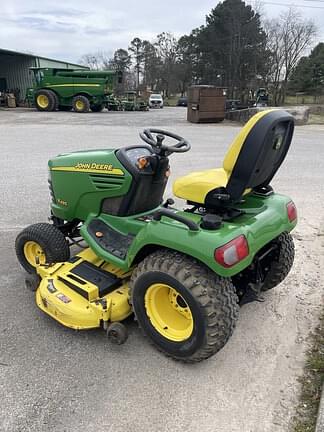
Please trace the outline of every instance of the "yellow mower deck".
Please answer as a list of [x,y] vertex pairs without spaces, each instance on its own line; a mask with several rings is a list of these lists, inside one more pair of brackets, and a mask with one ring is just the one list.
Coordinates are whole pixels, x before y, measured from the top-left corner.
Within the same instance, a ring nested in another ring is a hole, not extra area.
[[[37,265],[37,272],[42,279],[36,293],[36,302],[40,309],[65,326],[75,329],[84,329],[97,328],[103,323],[125,320],[132,312],[128,301],[129,297],[128,280],[131,272],[126,273],[97,257],[90,249],[86,249],[69,261],[51,266]],[[106,276],[117,277],[115,282],[109,290],[110,292],[102,296],[100,295],[102,282],[106,275],[102,271],[108,272]],[[91,282],[81,275],[76,273],[78,269],[83,269],[89,267],[95,274],[98,269],[98,275]]]

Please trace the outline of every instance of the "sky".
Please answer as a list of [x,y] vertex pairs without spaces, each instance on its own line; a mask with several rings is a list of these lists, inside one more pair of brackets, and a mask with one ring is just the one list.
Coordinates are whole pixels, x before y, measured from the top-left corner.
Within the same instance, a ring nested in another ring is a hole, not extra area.
[[[42,56],[73,62],[78,62],[84,53],[106,52],[110,56],[117,48],[127,48],[131,40],[135,37],[139,37],[143,39],[154,40],[155,36],[163,31],[169,31],[178,36],[189,33],[192,29],[204,24],[206,15],[218,4],[217,0],[79,0],[1,0],[0,48],[32,53]],[[261,12],[269,18],[275,17],[283,11],[289,9],[283,5],[292,5],[302,12],[303,17],[313,19],[319,30],[317,42],[324,40],[324,0],[256,0]]]

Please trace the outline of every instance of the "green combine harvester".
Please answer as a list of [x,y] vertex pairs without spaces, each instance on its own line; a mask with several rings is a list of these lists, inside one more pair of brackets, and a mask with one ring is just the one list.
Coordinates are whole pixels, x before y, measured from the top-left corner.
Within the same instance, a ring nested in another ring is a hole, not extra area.
[[76,112],[82,113],[91,111],[96,112],[100,112],[107,106],[109,99],[117,85],[122,83],[123,77],[122,72],[110,70],[98,71],[67,69],[45,68],[30,68],[34,75],[34,86],[33,90],[34,98],[34,103],[38,111],[53,111],[57,110],[68,111],[72,109]]

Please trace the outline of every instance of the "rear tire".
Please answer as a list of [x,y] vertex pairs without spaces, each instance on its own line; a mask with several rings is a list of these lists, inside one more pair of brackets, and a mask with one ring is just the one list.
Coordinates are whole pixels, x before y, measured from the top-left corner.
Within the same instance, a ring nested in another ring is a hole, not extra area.
[[158,350],[175,359],[190,363],[201,361],[210,357],[219,351],[226,343],[232,334],[239,314],[238,300],[234,287],[229,278],[222,278],[194,259],[178,252],[167,250],[158,250],[144,259],[133,272],[130,283],[131,301],[136,318],[141,328]]
[[76,95],[72,100],[72,106],[74,111],[80,113],[82,113],[89,112],[90,108],[90,104],[89,100],[86,96],[82,95]]
[[68,260],[70,256],[70,251],[68,243],[63,233],[54,226],[47,223],[38,223],[27,227],[17,236],[15,244],[16,255],[22,267],[29,273],[35,273],[37,264],[36,261],[38,260],[40,264],[52,264],[58,262],[63,262]]
[[269,268],[266,275],[262,289],[262,291],[267,291],[273,288],[278,285],[286,278],[290,271],[293,265],[295,253],[295,251],[293,239],[290,233],[284,232],[273,242],[278,244],[278,249],[268,264]]
[[[294,260],[294,244],[292,236],[285,231],[259,251],[257,255],[261,256],[273,246],[277,247],[273,250],[260,261],[261,271],[261,276],[263,280],[260,290],[264,292],[273,288],[280,284],[288,275],[292,267]],[[250,266],[237,275],[232,277],[232,281],[237,290],[237,293],[241,300],[243,300],[250,283],[256,283],[256,272],[255,263],[253,262]]]
[[57,97],[55,93],[53,91],[49,90],[40,90],[36,92],[35,93],[35,105],[38,111],[46,111],[48,112],[56,110],[58,103]]

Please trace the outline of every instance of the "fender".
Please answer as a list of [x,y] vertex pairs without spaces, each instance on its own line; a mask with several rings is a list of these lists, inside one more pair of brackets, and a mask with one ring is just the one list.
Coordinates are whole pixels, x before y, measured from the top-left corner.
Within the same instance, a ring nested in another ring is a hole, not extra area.
[[[231,277],[250,265],[256,253],[265,245],[285,231],[290,232],[298,221],[289,222],[286,207],[290,199],[282,195],[274,194],[266,198],[255,198],[250,200],[250,208],[241,216],[232,222],[224,222],[222,228],[218,230],[206,230],[201,228],[197,231],[189,230],[187,226],[176,220],[163,216],[160,221],[148,220],[140,216],[125,218],[119,218],[101,214],[98,219],[122,236],[132,235],[133,237],[124,260],[118,258],[100,247],[96,241],[89,233],[87,228],[93,218],[87,220],[81,229],[82,236],[92,249],[102,258],[115,264],[124,270],[128,270],[136,263],[137,259],[146,248],[152,249],[162,247],[188,254],[203,263],[220,276]],[[248,241],[249,255],[233,267],[225,268],[216,262],[214,257],[215,249],[224,245],[240,235],[244,235]],[[199,224],[201,216],[185,212],[177,212],[183,216]]]

